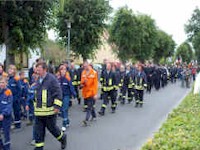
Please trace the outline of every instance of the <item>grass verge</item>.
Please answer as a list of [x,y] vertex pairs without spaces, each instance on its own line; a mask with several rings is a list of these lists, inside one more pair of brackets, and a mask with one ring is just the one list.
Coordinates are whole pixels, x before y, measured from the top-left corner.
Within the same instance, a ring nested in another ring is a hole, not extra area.
[[172,111],[169,115],[166,122],[164,123],[157,133],[156,132],[153,139],[148,139],[147,143],[142,147],[142,150],[200,150],[200,97],[191,93],[190,93],[177,108]]

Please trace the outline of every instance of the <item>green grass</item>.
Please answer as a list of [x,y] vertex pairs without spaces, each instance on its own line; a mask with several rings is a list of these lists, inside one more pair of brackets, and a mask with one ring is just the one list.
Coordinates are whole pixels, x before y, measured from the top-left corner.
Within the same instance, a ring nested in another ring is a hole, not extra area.
[[183,100],[183,101],[179,106],[179,107],[173,110],[168,117],[167,121],[163,124],[159,131],[155,134],[153,139],[148,139],[147,143],[142,147],[142,150],[200,150],[200,97],[196,95],[196,96],[191,93]]

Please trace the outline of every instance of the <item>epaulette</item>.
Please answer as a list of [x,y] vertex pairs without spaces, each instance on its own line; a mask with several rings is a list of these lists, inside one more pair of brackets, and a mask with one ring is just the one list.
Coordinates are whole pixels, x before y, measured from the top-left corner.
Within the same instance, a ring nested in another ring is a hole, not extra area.
[[19,82],[20,78],[19,76],[15,76],[14,78],[17,82],[18,80]]
[[6,89],[4,93],[6,96],[11,96],[12,94],[11,90],[7,89]]
[[28,83],[28,80],[26,79],[22,80],[25,82],[23,83]]
[[69,73],[67,71],[65,78],[66,76],[66,78],[69,82],[71,79]]
[[4,72],[3,72],[2,76],[4,77],[8,77],[8,74]]

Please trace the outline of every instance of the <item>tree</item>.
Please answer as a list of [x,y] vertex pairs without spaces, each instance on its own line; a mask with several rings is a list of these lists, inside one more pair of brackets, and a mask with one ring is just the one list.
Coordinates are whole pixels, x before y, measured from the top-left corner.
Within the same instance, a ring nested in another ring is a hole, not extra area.
[[176,52],[176,56],[177,58],[181,58],[182,60],[182,62],[187,62],[187,63],[191,62],[191,61],[193,58],[193,54],[192,47],[188,44],[190,43],[185,42],[183,43],[177,48]]
[[200,62],[200,9],[197,7],[193,12],[192,16],[188,23],[188,24],[185,25],[185,32],[187,33],[188,39],[192,44],[194,48],[196,57],[198,61],[199,64]]
[[165,32],[161,30],[158,30],[157,33],[156,44],[155,48],[153,52],[153,59],[155,63],[159,63],[160,61],[164,59],[166,62],[166,58],[172,56],[173,56],[175,48],[176,45],[174,39],[173,41],[172,36],[169,35]]
[[106,25],[105,24],[106,19],[108,18],[108,14],[110,13],[111,9],[109,5],[109,1],[105,0],[66,0],[64,4],[64,10],[58,13],[58,18],[56,28],[58,32],[61,39],[62,43],[66,45],[67,33],[66,20],[70,20],[72,22],[71,35],[71,48],[74,53],[83,57],[83,59],[90,58],[94,56],[94,54],[98,47],[101,42],[100,37],[102,34]]
[[33,49],[37,47],[40,47],[46,36],[46,32],[47,28],[51,21],[53,10],[54,2],[52,1],[22,1],[12,0],[14,1],[1,0],[0,3],[0,23],[1,21],[0,28],[0,44],[5,44],[6,46],[6,67],[10,64],[15,64],[14,54],[19,53],[26,52],[28,53],[30,49]]
[[121,8],[120,8],[115,15],[109,31],[110,35],[109,41],[115,44],[116,45],[116,49],[115,51],[121,60],[125,60],[130,59],[143,61],[149,59],[152,55],[153,50],[155,45],[156,33],[157,28],[156,27],[155,22],[150,16],[139,14],[141,15],[135,15],[132,10],[126,6]]
[[[133,11],[126,6],[119,9],[115,15],[115,16],[109,30],[109,35],[110,33],[109,40],[110,42],[115,44],[116,46],[114,51],[117,55],[122,61],[125,61],[134,57],[133,51],[133,47],[137,44],[136,41],[138,41],[137,38],[137,32],[134,31],[138,30],[138,22],[137,18],[133,13]],[[133,42],[134,41],[136,42]]]

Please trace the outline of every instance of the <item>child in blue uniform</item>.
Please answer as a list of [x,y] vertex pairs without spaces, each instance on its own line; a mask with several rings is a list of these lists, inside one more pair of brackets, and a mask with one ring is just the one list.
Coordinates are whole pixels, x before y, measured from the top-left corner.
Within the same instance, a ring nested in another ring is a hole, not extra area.
[[[5,86],[7,86],[7,82],[5,78],[1,77],[0,78],[0,149],[3,150],[10,150],[10,129],[12,121],[12,105],[13,99],[11,90],[10,90]],[[1,131],[3,131],[3,135],[1,135]]]
[[28,92],[29,84],[27,80],[26,78],[25,80],[25,72],[23,71],[21,71],[19,75],[20,75],[20,80],[22,92],[21,95],[20,104],[21,102],[21,107],[23,108],[21,113],[21,117],[23,117],[25,119],[28,117],[27,114],[25,107],[26,107],[26,103]]

